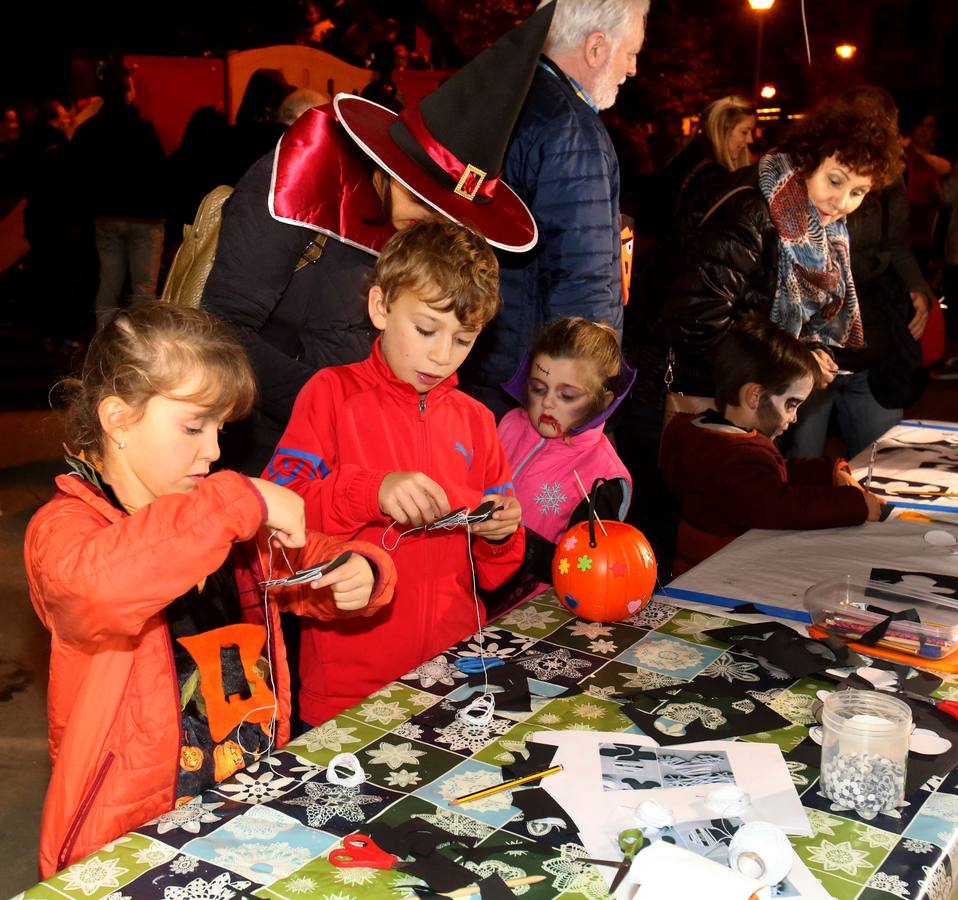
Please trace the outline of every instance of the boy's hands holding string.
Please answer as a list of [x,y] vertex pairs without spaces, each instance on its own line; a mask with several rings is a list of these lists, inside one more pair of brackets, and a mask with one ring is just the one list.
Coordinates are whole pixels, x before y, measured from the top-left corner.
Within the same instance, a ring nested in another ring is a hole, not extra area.
[[421,472],[391,472],[384,478],[378,493],[378,500],[380,508],[384,514],[400,525],[408,524],[418,527],[429,524],[447,515],[450,511],[450,506],[444,489],[436,482]]
[[305,546],[306,542],[305,508],[303,498],[288,489],[264,479],[254,477],[249,479],[262,498],[267,508],[266,526],[275,532],[275,537],[284,547],[297,548]]
[[341,611],[354,611],[362,609],[368,605],[375,582],[375,576],[367,559],[354,551],[346,562],[309,584],[312,589],[330,588],[337,609]]
[[501,508],[496,510],[486,521],[469,525],[470,532],[491,541],[501,541],[511,536],[518,528],[521,518],[521,506],[517,498],[513,496],[496,496],[495,501]]

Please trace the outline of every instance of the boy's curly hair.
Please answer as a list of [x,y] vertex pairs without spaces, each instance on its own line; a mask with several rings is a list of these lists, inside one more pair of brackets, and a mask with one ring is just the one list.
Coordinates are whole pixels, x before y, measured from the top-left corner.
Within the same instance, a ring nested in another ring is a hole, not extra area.
[[404,289],[420,294],[420,299],[441,311],[452,311],[463,326],[480,330],[496,315],[501,305],[499,290],[499,265],[494,253],[481,235],[464,226],[446,220],[430,219],[415,224],[397,233],[387,242],[377,262],[373,283],[382,289],[387,308]]
[[903,169],[903,154],[900,134],[893,117],[876,108],[874,104],[846,97],[828,98],[814,108],[791,128],[781,149],[790,155],[794,164],[808,176],[827,158],[834,155],[840,163],[859,175],[869,176],[872,180],[872,191],[880,190],[896,179]]

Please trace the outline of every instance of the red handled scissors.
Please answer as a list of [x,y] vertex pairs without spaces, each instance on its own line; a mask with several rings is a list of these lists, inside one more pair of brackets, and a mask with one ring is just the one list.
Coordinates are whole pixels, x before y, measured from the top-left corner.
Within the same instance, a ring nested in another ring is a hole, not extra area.
[[367,835],[360,833],[354,833],[343,838],[343,847],[332,850],[329,854],[329,860],[334,866],[342,868],[360,867],[380,869],[398,869],[406,865],[400,858],[383,850]]

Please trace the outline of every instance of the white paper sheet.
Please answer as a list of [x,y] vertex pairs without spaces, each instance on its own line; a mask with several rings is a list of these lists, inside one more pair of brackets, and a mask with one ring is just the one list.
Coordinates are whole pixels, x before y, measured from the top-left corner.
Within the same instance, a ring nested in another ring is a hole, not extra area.
[[[618,833],[628,827],[635,827],[634,810],[646,799],[655,799],[672,810],[677,822],[716,818],[704,805],[704,797],[712,786],[706,785],[689,788],[665,788],[637,791],[603,790],[599,745],[608,743],[627,744],[651,748],[659,746],[652,738],[615,732],[550,731],[534,733],[530,740],[558,747],[553,762],[563,765],[563,771],[542,781],[541,785],[574,819],[584,846],[591,858],[619,860]],[[674,749],[718,750],[728,755],[737,784],[752,795],[752,808],[740,818],[747,820],[770,821],[792,835],[811,835],[811,829],[778,745],[733,741],[710,741],[668,747]],[[828,894],[796,855],[789,880],[799,893],[794,900],[828,900]],[[623,886],[616,894],[617,900],[633,900],[637,888]],[[603,873],[611,884],[615,869]]]

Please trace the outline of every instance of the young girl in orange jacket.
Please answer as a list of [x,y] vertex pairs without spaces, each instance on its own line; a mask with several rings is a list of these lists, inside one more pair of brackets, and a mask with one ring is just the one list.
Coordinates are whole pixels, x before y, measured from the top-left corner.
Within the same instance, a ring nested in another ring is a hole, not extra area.
[[[202,311],[149,303],[119,314],[92,341],[80,378],[70,382],[70,474],[57,477],[57,493],[32,519],[26,532],[25,557],[32,603],[52,638],[48,709],[52,775],[41,822],[40,871],[44,878],[144,822],[186,802],[289,738],[289,675],[279,622],[279,609],[323,619],[370,614],[390,601],[396,573],[386,553],[363,542],[343,542],[306,531],[302,499],[284,487],[229,471],[209,471],[219,455],[218,433],[223,423],[249,412],[255,391],[254,377],[242,348],[220,323]],[[346,562],[309,584],[263,591],[262,583],[336,557],[352,549]]]

